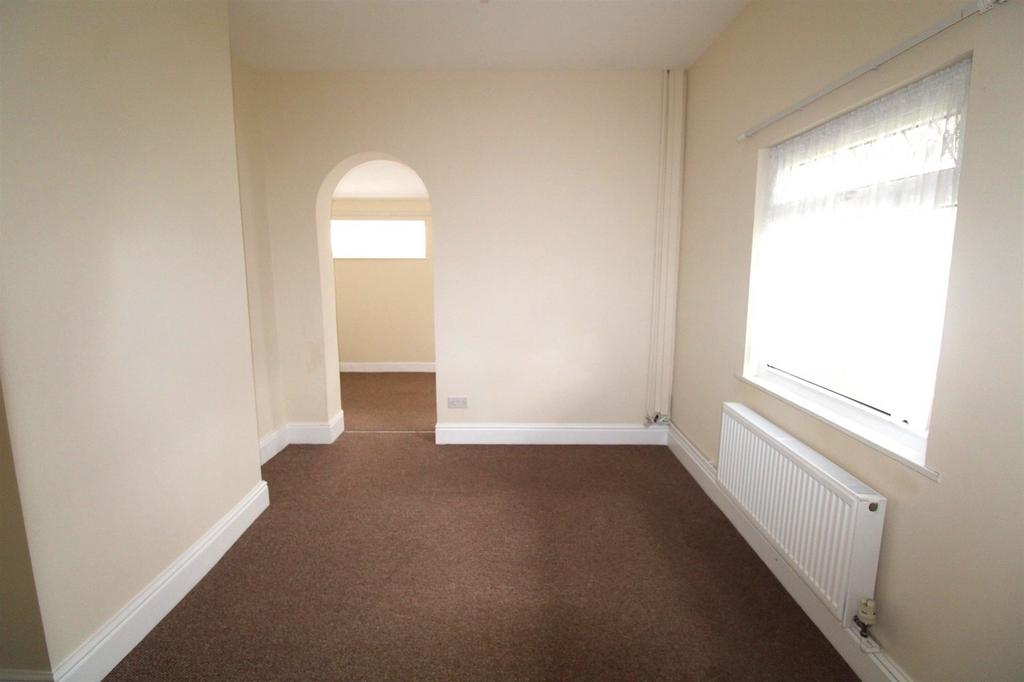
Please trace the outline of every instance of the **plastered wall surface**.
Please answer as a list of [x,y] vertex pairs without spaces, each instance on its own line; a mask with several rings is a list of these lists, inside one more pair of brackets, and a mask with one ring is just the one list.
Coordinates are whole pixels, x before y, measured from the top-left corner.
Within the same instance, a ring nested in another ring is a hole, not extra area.
[[232,63],[237,159],[246,265],[247,289],[258,422],[261,437],[277,431],[285,425],[285,410],[280,371],[280,361],[277,336],[277,320],[272,257],[264,197],[265,189],[262,131],[259,114],[261,105],[256,88],[256,75],[245,64],[236,61]]
[[[441,422],[540,422],[641,423],[644,412],[658,180],[662,73],[655,71],[610,72],[489,72],[263,73],[259,75],[267,218],[270,228],[282,381],[288,421],[323,421],[331,409],[331,387],[322,388],[334,350],[336,329],[322,330],[326,304],[333,306],[334,276],[322,276],[324,258],[330,259],[325,216],[322,234],[316,231],[316,192],[339,163],[355,154],[377,151],[411,166],[423,179],[431,195],[439,417]],[[444,398],[448,394],[469,396],[469,409],[448,411]]]
[[[1024,62],[1024,4],[1013,1],[966,20],[884,66],[738,145],[735,137],[755,123],[811,93],[961,7],[958,2],[796,2],[771,0],[751,3],[689,71],[689,82],[673,421],[710,459],[717,459],[722,401],[740,401],[769,418],[886,495],[889,501],[877,586],[880,619],[874,633],[893,658],[916,680],[1016,679],[1024,667],[1020,635],[1024,622],[1024,525],[1020,521],[1024,473],[1024,372],[1022,342],[1024,307]],[[737,378],[742,373],[758,151],[887,91],[936,70],[973,51],[974,58],[947,312],[926,463],[942,476],[938,484]]]
[[25,527],[49,655],[56,667],[240,501],[260,480],[254,388],[239,201],[226,7],[222,3],[130,2],[51,3],[7,2],[0,5],[0,111],[2,308],[0,370]]

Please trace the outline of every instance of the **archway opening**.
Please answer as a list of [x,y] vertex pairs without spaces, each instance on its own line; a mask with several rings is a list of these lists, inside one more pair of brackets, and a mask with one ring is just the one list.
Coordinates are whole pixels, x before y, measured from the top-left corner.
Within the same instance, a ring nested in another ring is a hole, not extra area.
[[334,305],[337,358],[347,431],[433,431],[436,417],[433,292],[432,207],[426,185],[414,169],[396,159],[382,155],[359,155],[342,164],[324,185],[329,189],[322,223],[327,232]]

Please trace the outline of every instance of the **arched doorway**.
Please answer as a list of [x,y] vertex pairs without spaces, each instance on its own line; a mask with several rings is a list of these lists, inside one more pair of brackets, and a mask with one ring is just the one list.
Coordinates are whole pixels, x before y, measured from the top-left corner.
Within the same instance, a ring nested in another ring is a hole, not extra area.
[[[333,298],[334,336],[347,431],[433,431],[436,415],[434,347],[432,221],[430,197],[425,184],[413,168],[388,155],[369,153],[354,155],[337,166],[325,180],[318,197],[317,216],[322,265],[329,268],[330,291],[324,291],[324,299]],[[325,312],[325,337],[330,346],[329,315]]]

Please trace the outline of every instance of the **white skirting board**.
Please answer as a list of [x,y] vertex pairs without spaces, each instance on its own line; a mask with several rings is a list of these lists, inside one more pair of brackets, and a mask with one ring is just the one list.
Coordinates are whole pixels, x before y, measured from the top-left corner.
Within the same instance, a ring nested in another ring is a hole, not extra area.
[[278,430],[264,436],[260,440],[260,460],[263,465],[290,444],[330,444],[336,441],[344,430],[344,415],[342,410],[328,423],[289,423]]
[[843,628],[837,619],[738,507],[718,484],[716,468],[674,425],[670,425],[668,433],[668,447],[709,497],[721,510],[779,581],[858,676],[864,682],[911,682],[911,678],[883,651],[868,653],[861,649],[858,635]]
[[269,506],[269,495],[266,482],[261,481],[245,497],[84,643],[56,667],[53,677],[57,682],[96,682],[109,673],[178,603],[210,570],[253,522]]
[[340,372],[422,372],[431,373],[435,372],[435,362],[339,362],[339,368]]
[[262,437],[259,442],[260,456],[260,461],[263,465],[285,448],[289,444],[288,440],[287,425],[280,429]]
[[337,440],[344,430],[344,420],[343,411],[339,411],[328,423],[290,423],[287,426],[289,444],[330,444]]
[[53,682],[53,674],[45,671],[17,669],[4,668],[0,668],[0,682]]
[[663,425],[646,426],[633,424],[484,423],[437,423],[435,430],[435,443],[440,444],[541,444],[630,445],[665,445],[667,441],[667,427]]

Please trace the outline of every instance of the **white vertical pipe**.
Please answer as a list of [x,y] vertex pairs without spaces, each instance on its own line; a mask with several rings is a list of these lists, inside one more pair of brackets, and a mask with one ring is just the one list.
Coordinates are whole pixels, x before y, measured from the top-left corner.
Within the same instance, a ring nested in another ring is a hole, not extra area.
[[665,71],[662,98],[662,116],[659,185],[655,239],[650,348],[648,375],[647,415],[650,420],[658,416],[667,418],[670,408],[673,377],[676,324],[676,310],[679,264],[679,245],[682,216],[682,186],[685,110],[685,72],[679,70]]

